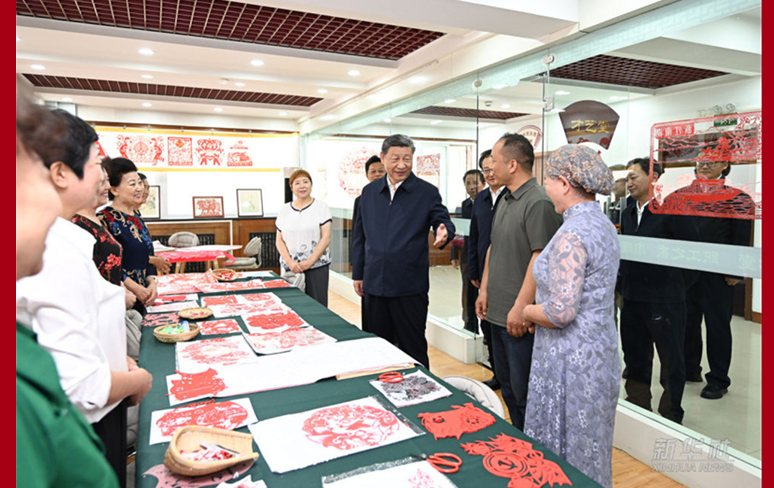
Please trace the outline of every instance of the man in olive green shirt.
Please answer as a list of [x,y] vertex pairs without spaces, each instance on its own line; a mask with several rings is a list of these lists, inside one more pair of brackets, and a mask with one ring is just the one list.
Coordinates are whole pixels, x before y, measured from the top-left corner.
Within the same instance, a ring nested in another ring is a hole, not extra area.
[[511,193],[502,198],[497,207],[492,224],[491,242],[481,282],[479,298],[476,303],[477,314],[492,324],[492,339],[495,373],[501,384],[503,398],[508,408],[512,424],[523,430],[534,334],[527,331],[529,325],[522,317],[524,307],[534,302],[536,285],[531,274],[534,261],[562,224],[562,218],[554,211],[554,205],[532,175],[534,155],[531,143],[519,134],[505,134],[492,149],[493,168],[497,180],[505,183]]

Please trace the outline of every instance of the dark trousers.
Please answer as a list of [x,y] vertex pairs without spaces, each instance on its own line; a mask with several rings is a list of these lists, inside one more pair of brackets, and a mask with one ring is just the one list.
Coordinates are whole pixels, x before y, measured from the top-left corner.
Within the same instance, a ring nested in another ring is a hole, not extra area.
[[687,312],[685,347],[685,366],[687,375],[700,375],[703,349],[701,330],[702,319],[706,327],[707,355],[710,371],[705,376],[708,384],[726,389],[731,383],[728,374],[731,360],[732,348],[731,320],[733,313],[734,287],[727,284],[724,276],[713,273],[701,273],[698,280],[688,289],[686,302]]
[[514,337],[509,335],[506,328],[492,323],[491,327],[495,373],[500,383],[503,399],[508,409],[512,425],[523,431],[524,426],[532,351],[534,342],[534,334],[528,333],[520,337]]
[[329,266],[325,265],[314,269],[310,269],[304,272],[305,278],[305,293],[326,307],[328,306],[329,271]]
[[651,387],[653,364],[653,349],[654,343],[661,363],[660,380],[664,392],[659,402],[658,411],[662,416],[678,423],[682,423],[684,413],[681,404],[685,383],[685,367],[683,350],[684,346],[686,313],[685,302],[659,303],[648,303],[625,300],[621,315],[621,342],[628,374],[625,384],[626,400],[647,410],[651,410]]
[[476,334],[478,333],[478,318],[475,312],[475,304],[478,297],[478,289],[470,283],[468,272],[468,265],[465,263],[461,263],[460,267],[462,278],[462,317],[464,321],[464,328],[467,330]]
[[492,340],[492,329],[494,326],[489,322],[485,320],[482,320],[480,325],[481,329],[484,339],[484,343],[487,347],[488,353],[488,361],[494,373],[494,376],[497,377],[496,372],[494,369],[494,358]]
[[363,330],[374,334],[394,344],[400,349],[429,369],[428,345],[425,335],[429,299],[427,294],[423,294],[395,297],[384,297],[366,294],[363,299],[367,316],[363,326]]
[[118,477],[119,483],[122,488],[126,487],[126,463],[127,455],[126,451],[127,413],[128,400],[126,399],[121,402],[103,418],[96,423],[91,424],[96,434],[100,437],[105,447],[105,454],[106,458]]

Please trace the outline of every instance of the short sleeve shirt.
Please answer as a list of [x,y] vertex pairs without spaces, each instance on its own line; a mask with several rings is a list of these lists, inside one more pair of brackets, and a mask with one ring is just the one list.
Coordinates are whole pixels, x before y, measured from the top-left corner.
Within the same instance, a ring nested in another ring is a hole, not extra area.
[[[315,198],[312,203],[300,210],[295,208],[289,202],[281,208],[276,220],[276,229],[282,233],[282,238],[293,261],[300,262],[310,258],[321,238],[321,225],[333,221],[328,204]],[[310,268],[313,269],[329,265],[331,261],[329,248],[322,255]],[[284,260],[280,256],[280,262],[283,269],[290,270]]]
[[504,196],[498,204],[493,218],[488,273],[488,305],[487,320],[493,324],[505,327],[507,322],[507,314],[513,306],[526,276],[532,252],[544,249],[562,224],[562,216],[556,213],[553,203],[542,188],[533,177],[512,193]]

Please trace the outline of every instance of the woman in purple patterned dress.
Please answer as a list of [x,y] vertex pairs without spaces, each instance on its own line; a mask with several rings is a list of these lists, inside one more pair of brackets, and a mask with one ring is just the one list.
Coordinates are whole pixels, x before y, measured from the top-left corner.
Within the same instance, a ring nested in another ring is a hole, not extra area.
[[613,186],[613,175],[596,152],[585,146],[567,145],[554,152],[545,166],[546,192],[565,221],[533,265],[533,272],[537,287],[536,304],[525,307],[524,320],[535,332],[524,432],[550,449],[591,478],[606,487],[612,487],[612,446],[615,415],[620,383],[620,369],[617,332],[614,319],[614,291],[619,262],[619,244],[616,230],[595,200],[595,194],[608,195]]

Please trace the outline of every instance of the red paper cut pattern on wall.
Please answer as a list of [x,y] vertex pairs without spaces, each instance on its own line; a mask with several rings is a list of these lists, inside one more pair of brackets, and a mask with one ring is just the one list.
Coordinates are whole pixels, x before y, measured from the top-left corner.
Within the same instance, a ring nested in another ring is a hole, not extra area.
[[127,135],[119,134],[117,137],[117,148],[122,157],[130,159],[137,165],[150,164],[154,166],[165,161],[164,154],[164,136],[134,135]]
[[[655,124],[651,130],[651,161],[664,164],[667,170],[670,165],[703,165],[695,171],[696,175],[682,175],[677,180],[678,188],[665,188],[662,182],[653,184],[650,189],[651,211],[666,214],[732,218],[749,220],[762,218],[761,208],[762,196],[756,189],[760,183],[755,175],[757,168],[753,165],[762,163],[762,117],[760,111],[681,121]],[[717,173],[718,164],[728,169],[727,177],[721,173],[719,178],[711,179],[701,172]],[[697,131],[696,126],[709,128]],[[651,180],[656,178],[651,169]]]
[[551,461],[545,460],[542,452],[534,450],[531,443],[501,433],[495,438],[490,438],[490,441],[479,441],[460,445],[468,454],[484,456],[483,463],[485,469],[496,476],[512,479],[508,484],[508,488],[536,488],[548,484],[552,487],[556,484],[573,486],[558,464]]
[[379,445],[399,428],[398,419],[390,412],[370,406],[354,405],[342,405],[318,410],[303,423],[302,430],[311,441],[321,444],[325,447],[331,447],[341,450],[348,450],[365,446],[373,447]]
[[210,164],[214,166],[220,166],[223,158],[224,150],[222,146],[222,141],[215,139],[209,139],[206,138],[197,140],[196,153],[199,160],[199,166],[206,166]]
[[368,182],[365,176],[365,162],[372,156],[379,155],[379,150],[370,149],[365,146],[361,146],[347,153],[338,164],[338,173],[339,183],[344,192],[352,198],[359,196],[363,186]]
[[249,167],[253,166],[253,162],[248,153],[249,147],[240,140],[230,146],[227,161],[227,166],[232,167]]
[[100,157],[104,157],[108,155],[99,141],[96,141],[95,143],[98,150],[98,154]]
[[239,404],[228,401],[217,403],[213,400],[192,404],[174,409],[166,413],[158,419],[157,424],[163,436],[172,436],[178,428],[191,425],[195,425],[220,428],[230,430],[237,428],[248,416],[248,412]]
[[417,469],[417,472],[408,480],[411,484],[411,488],[439,488],[438,484],[436,484],[428,474],[424,472],[421,469]]
[[239,348],[242,343],[241,338],[237,337],[238,341],[231,340],[237,336],[232,336],[228,338],[219,338],[203,340],[191,343],[186,348],[186,354],[191,360],[201,364],[212,364],[229,365],[236,364],[245,358],[255,358],[251,351]]
[[220,483],[229,481],[250,470],[255,462],[251,459],[213,474],[194,477],[189,477],[173,473],[162,464],[154,466],[143,473],[144,476],[151,475],[159,480],[155,488],[201,488],[219,485]]
[[182,378],[171,380],[170,394],[180,400],[184,400],[205,396],[214,396],[227,388],[224,381],[218,377],[215,369],[211,368],[203,372],[190,374],[176,371]]
[[496,423],[494,416],[476,407],[471,403],[466,403],[462,406],[452,405],[452,410],[435,413],[421,413],[417,416],[422,420],[422,424],[436,439],[451,437],[456,437],[458,440],[463,433],[474,433]]
[[193,154],[192,137],[179,137],[169,136],[167,139],[168,148],[169,166],[193,166]]
[[246,319],[247,324],[251,327],[268,330],[274,329],[286,326],[299,326],[304,325],[304,321],[295,313],[290,311],[285,313],[265,314],[259,314],[248,317]]
[[440,167],[441,153],[436,154],[419,156],[416,157],[416,174],[419,176],[436,176],[440,175]]
[[169,313],[148,314],[143,318],[142,322],[142,326],[147,327],[156,327],[164,325],[174,324],[178,323],[178,314],[175,312],[167,312]]
[[218,320],[208,321],[200,323],[200,331],[203,335],[226,334],[241,332],[241,329],[237,321],[230,319]]

